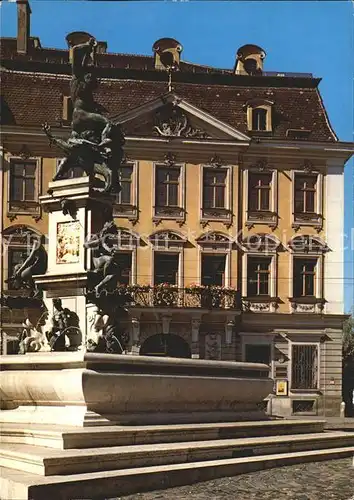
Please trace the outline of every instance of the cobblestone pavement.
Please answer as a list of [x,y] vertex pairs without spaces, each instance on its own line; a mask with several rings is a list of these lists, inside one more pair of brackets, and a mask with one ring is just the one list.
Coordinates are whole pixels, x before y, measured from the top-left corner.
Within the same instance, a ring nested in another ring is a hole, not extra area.
[[344,459],[289,466],[251,473],[238,476],[218,479],[192,485],[145,493],[140,493],[109,500],[223,500],[227,499],[238,500],[354,500],[354,468],[352,464],[352,459]]

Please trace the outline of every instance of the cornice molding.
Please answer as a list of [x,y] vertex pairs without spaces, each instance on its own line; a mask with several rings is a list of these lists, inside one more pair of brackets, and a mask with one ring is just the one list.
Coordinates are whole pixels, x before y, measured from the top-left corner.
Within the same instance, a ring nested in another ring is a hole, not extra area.
[[[130,153],[134,151],[152,153],[152,152],[161,153],[163,157],[167,152],[201,154],[201,161],[205,161],[204,156],[208,158],[217,153],[230,163],[235,165],[235,154],[244,153],[243,161],[253,161],[254,158],[258,159],[264,156],[276,161],[276,159],[286,159],[299,161],[308,160],[325,160],[338,161],[339,165],[347,162],[354,153],[354,142],[323,143],[268,140],[260,141],[256,143],[253,141],[213,139],[197,139],[177,137],[141,137],[126,135],[125,150]],[[19,154],[22,145],[26,144],[37,156],[50,157],[61,157],[61,151],[49,147],[47,138],[40,127],[28,127],[9,125],[3,125],[0,131],[0,139],[5,151],[9,151],[13,154]],[[67,138],[71,132],[68,128],[55,127],[51,129],[55,135],[61,138]]]

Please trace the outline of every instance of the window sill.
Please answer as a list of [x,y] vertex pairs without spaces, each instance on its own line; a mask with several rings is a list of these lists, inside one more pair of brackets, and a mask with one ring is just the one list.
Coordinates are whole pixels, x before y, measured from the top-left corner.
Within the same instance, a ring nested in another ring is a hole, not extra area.
[[114,204],[113,207],[113,217],[127,218],[130,219],[137,220],[138,218],[138,210],[137,206],[128,204]]
[[181,225],[185,223],[185,212],[184,208],[180,207],[154,207],[154,212],[152,220],[157,225],[163,220],[173,220],[177,222]]
[[251,228],[257,224],[263,224],[267,225],[272,228],[276,228],[278,221],[278,217],[276,213],[269,211],[247,211],[247,219],[245,223],[246,227]]
[[297,230],[304,226],[310,227],[314,227],[318,231],[322,229],[323,223],[323,218],[322,214],[312,213],[293,213],[293,219],[292,228]]
[[279,297],[271,297],[267,295],[262,296],[250,297],[243,297],[242,301],[245,312],[260,312],[258,313],[267,312],[275,312],[278,307],[279,301]]
[[289,299],[290,306],[291,308],[291,312],[296,313],[322,313],[325,303],[325,299],[313,297],[294,297]]
[[203,227],[207,226],[211,222],[220,222],[224,224],[229,228],[232,224],[232,219],[233,215],[231,211],[227,209],[209,208],[208,209],[202,208],[201,211],[200,223]]
[[17,218],[17,216],[22,215],[32,216],[35,220],[39,220],[41,217],[41,208],[39,202],[18,202],[16,203],[12,202],[8,205],[7,216],[11,221]]

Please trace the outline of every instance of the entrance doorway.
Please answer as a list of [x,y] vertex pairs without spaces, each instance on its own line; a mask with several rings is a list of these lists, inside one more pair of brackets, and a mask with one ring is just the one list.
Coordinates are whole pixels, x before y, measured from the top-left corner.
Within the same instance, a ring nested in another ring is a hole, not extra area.
[[191,358],[191,351],[189,346],[187,342],[177,335],[171,334],[157,334],[152,336],[145,340],[140,349],[140,355],[167,357],[187,358]]

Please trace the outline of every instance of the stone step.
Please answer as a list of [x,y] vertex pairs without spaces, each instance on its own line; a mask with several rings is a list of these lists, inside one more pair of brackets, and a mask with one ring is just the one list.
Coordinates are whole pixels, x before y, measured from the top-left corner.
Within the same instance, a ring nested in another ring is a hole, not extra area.
[[342,447],[338,448],[305,451],[219,460],[215,460],[128,469],[95,472],[91,473],[62,476],[50,476],[44,477],[12,469],[0,468],[0,491],[3,499],[10,500],[72,500],[113,498],[145,491],[150,491],[185,485],[222,477],[228,477],[260,470],[289,465],[349,457],[353,455],[354,447]]
[[248,457],[322,449],[350,447],[354,452],[354,433],[336,432],[296,435],[245,438],[173,443],[160,443],[140,445],[68,450],[60,450],[30,445],[8,444],[3,444],[0,453],[0,466],[11,468],[42,475],[75,474],[131,468],[133,467],[152,466],[213,460],[229,459],[239,457]]
[[61,449],[86,448],[126,445],[178,442],[189,441],[203,441],[221,439],[230,439],[263,436],[315,433],[323,432],[325,421],[317,420],[269,420],[263,421],[223,423],[185,424],[141,426],[112,426],[77,428],[70,426],[61,426],[30,424],[19,424],[9,423],[1,424],[1,443],[9,443],[28,444]]

